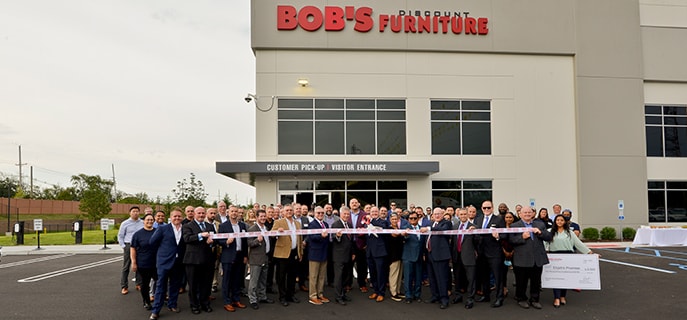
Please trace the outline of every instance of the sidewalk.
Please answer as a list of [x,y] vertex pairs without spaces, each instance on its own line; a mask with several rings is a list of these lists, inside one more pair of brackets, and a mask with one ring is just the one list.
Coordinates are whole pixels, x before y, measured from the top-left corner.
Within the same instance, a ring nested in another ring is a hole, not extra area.
[[50,246],[52,245],[41,246],[39,251],[36,246],[16,245],[18,246],[5,246],[0,249],[3,256],[14,255],[39,255],[62,254],[117,254],[121,255],[124,251],[116,244],[109,244],[106,246],[110,249],[103,250],[103,245],[58,245]]

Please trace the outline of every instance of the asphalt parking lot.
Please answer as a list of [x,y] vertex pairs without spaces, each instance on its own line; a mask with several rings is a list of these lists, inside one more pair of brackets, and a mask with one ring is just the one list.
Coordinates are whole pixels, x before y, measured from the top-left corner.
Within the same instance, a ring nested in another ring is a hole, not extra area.
[[[472,310],[464,310],[461,305],[451,305],[447,310],[440,310],[436,304],[416,303],[408,305],[388,299],[380,303],[372,302],[356,289],[351,292],[353,300],[348,306],[329,304],[314,306],[304,301],[308,295],[302,292],[297,295],[303,302],[284,307],[277,304],[263,305],[259,310],[245,309],[229,314],[221,308],[221,295],[216,293],[217,300],[213,302],[214,312],[191,315],[186,294],[180,296],[181,313],[173,314],[163,309],[160,319],[225,319],[229,317],[269,319],[303,319],[305,315],[309,317],[351,319],[368,319],[374,317],[389,319],[426,319],[430,317],[434,319],[486,319],[490,318],[513,319],[551,318],[562,319],[646,319],[658,317],[665,319],[683,319],[687,311],[683,289],[687,281],[687,247],[633,248],[616,247],[593,249],[601,255],[601,291],[568,292],[568,305],[553,309],[551,289],[544,289],[541,302],[544,306],[543,310],[521,309],[511,297],[514,292],[512,274],[509,275],[510,294],[502,308],[494,309],[487,304],[477,304]],[[121,266],[121,254],[53,254],[49,255],[29,255],[3,256],[0,265],[0,319],[147,319],[149,313],[142,307],[140,295],[136,290],[123,297],[119,292],[119,278]],[[423,288],[423,297],[429,299],[429,288]],[[332,289],[326,288],[325,295],[333,296]]]

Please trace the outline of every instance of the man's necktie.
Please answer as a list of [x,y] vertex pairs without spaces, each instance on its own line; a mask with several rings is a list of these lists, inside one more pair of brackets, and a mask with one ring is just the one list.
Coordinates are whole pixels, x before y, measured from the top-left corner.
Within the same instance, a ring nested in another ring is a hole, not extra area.
[[200,225],[201,231],[204,232],[206,231],[206,228],[204,222],[201,222]]
[[[458,252],[461,252],[462,250],[462,248],[463,234],[459,234],[458,237]],[[464,230],[464,225],[462,222],[459,227],[459,230]]]

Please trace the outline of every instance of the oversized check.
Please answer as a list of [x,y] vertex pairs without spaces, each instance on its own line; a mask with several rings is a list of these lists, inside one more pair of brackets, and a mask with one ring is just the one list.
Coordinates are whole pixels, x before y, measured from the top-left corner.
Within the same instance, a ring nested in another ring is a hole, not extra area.
[[573,289],[601,290],[600,281],[599,258],[597,254],[548,254],[550,263],[543,267],[542,280],[542,288]]

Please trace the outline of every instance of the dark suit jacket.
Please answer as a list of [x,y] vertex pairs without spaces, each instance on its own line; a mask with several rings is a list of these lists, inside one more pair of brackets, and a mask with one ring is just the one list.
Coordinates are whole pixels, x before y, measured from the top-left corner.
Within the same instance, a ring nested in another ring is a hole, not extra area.
[[[248,247],[246,238],[243,238],[241,242],[241,251],[237,252],[236,239],[228,246],[226,244],[228,239],[219,239],[217,244],[223,247],[222,252],[220,256],[220,263],[232,263],[236,261],[240,261],[242,263],[243,258],[248,256]],[[234,231],[231,224],[231,220],[228,220],[221,224],[220,223],[219,233],[234,233]],[[238,224],[241,232],[248,231],[245,223],[239,220]]]
[[150,244],[158,248],[156,259],[156,267],[160,270],[168,270],[172,268],[175,263],[181,263],[184,257],[185,244],[182,236],[178,244],[177,244],[172,224],[165,224],[157,228],[150,240]]
[[[186,244],[186,249],[183,261],[184,264],[210,264],[214,262],[215,256],[212,249],[213,244],[207,244],[205,237],[200,241],[197,235],[202,232],[197,222],[191,220],[191,222],[184,224],[182,228],[182,236],[183,240]],[[215,232],[214,226],[210,223],[205,223],[207,233],[208,232]]]
[[[353,243],[351,234],[342,234],[341,238],[337,238],[336,235],[332,235],[332,261],[337,262],[347,263],[351,261],[352,255],[352,249]],[[335,229],[338,228],[345,228],[342,220],[338,220],[333,222],[331,228]],[[347,226],[350,228],[350,225]]]
[[[416,262],[421,261],[421,259],[427,236],[422,234],[419,239],[415,234],[408,234],[404,239],[404,244],[402,256],[402,261]],[[411,229],[410,225],[405,229]]]
[[[308,261],[318,261],[320,262],[328,260],[328,252],[329,238],[328,236],[323,238],[321,234],[314,234],[308,236]],[[308,229],[322,229],[322,228],[318,220],[316,219],[309,223]],[[329,227],[326,222],[322,222],[325,226],[325,230]]]
[[[472,266],[476,265],[477,251],[477,246],[478,242],[476,237],[472,235],[463,235],[462,240],[462,244],[460,254],[459,256],[458,251],[458,242],[459,236],[455,235],[452,239],[452,257],[453,261],[457,261],[457,259],[461,259],[464,266]],[[473,224],[466,220],[466,224],[465,231],[475,224]],[[454,230],[458,230],[460,227],[460,221],[456,224],[452,226]]]
[[[549,263],[549,262],[543,241],[551,241],[553,236],[550,232],[546,230],[546,225],[543,221],[533,220],[532,226],[541,230],[541,234],[537,235],[534,235],[534,238],[523,239],[521,233],[508,234],[508,241],[512,244],[514,249],[513,258],[513,265],[520,267],[540,267]],[[521,220],[511,224],[511,228],[525,227],[525,223]]]
[[[268,263],[268,258],[266,250],[266,241],[270,241],[269,237],[263,237],[263,241],[258,241],[257,237],[253,238],[244,238],[245,242],[247,242],[249,249],[248,259],[250,264],[255,265],[263,265]],[[257,223],[248,229],[248,232],[260,232],[260,229]],[[269,231],[267,226],[264,227]]]
[[[403,252],[404,244],[403,246],[404,237],[399,234],[395,235],[397,236],[392,235],[388,235],[387,240],[387,249],[389,262],[393,262],[401,260]],[[398,230],[404,230],[408,228],[409,224],[406,220],[402,219],[400,221],[400,226]]]
[[[365,234],[360,234],[358,235],[353,235],[354,241],[355,246],[360,250],[364,250],[366,246],[366,238]],[[364,223],[366,219],[365,217],[369,215],[360,208],[358,218],[356,224],[352,227],[357,229],[360,228],[365,228],[368,226]],[[348,221],[349,226],[353,225],[352,220],[352,212],[351,216]]]
[[[387,237],[390,235],[381,234],[375,235],[376,234],[371,234],[367,236],[367,248],[366,253],[367,257],[372,257],[377,258],[387,256],[388,254],[386,246]],[[371,221],[371,225],[385,229],[389,229],[390,225],[388,221],[378,218]]]
[[[429,240],[431,248],[431,251],[428,251],[428,257],[435,261],[440,261],[447,260],[451,259],[451,252],[449,242],[451,235],[429,235]],[[431,228],[431,231],[444,231],[452,229],[452,223],[446,220],[442,220],[435,226]]]
[[[483,234],[479,236],[478,253],[485,258],[497,258],[504,259],[504,256],[502,248],[501,243],[492,236],[492,234]],[[502,218],[502,217],[492,214],[489,220],[489,224],[487,228],[505,228],[505,223]],[[476,217],[474,223],[477,228],[482,228],[484,221],[485,215],[481,215]]]

